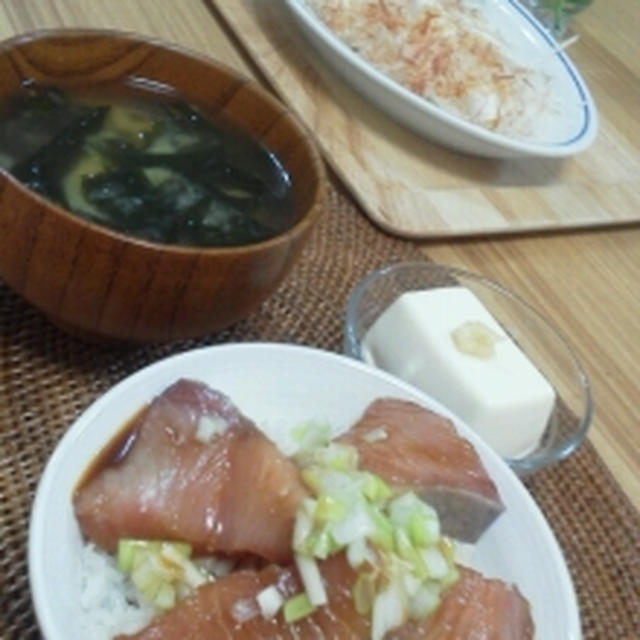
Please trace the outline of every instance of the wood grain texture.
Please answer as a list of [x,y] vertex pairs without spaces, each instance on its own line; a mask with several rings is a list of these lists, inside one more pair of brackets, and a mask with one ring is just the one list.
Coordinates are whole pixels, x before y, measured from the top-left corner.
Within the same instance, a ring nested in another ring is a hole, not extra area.
[[640,510],[640,405],[638,398],[640,369],[640,229],[616,230],[494,240],[490,239],[455,244],[433,243],[423,247],[424,252],[435,261],[459,266],[490,276],[518,292],[557,324],[574,346],[592,382],[595,414],[589,437],[636,507]]
[[198,336],[227,326],[245,317],[272,293],[289,272],[323,210],[324,166],[306,131],[281,104],[249,78],[229,71],[227,67],[144,38],[118,35],[111,31],[65,30],[5,41],[0,47],[0,96],[12,95],[25,79],[60,87],[116,86],[132,75],[173,87],[183,99],[198,105],[244,131],[274,152],[292,178],[293,225],[286,231],[263,242],[237,247],[183,247],[148,243],[110,231],[68,213],[25,188],[5,172],[0,172],[0,274],[8,285],[61,326],[83,335],[138,342],[148,342]]
[[145,0],[119,0],[115,2],[98,2],[91,0],[84,2],[49,0],[38,0],[34,2],[18,0],[4,0],[0,4],[0,38],[7,38],[33,30],[64,27],[79,28],[113,28],[164,39],[224,61],[239,71],[244,72],[248,70],[240,54],[229,40],[221,34],[211,31],[211,14],[201,0],[180,0],[178,4]]
[[[600,132],[592,148],[570,159],[525,159],[498,161],[464,156],[434,145],[399,127],[353,92],[312,52],[283,9],[267,0],[212,0],[275,89],[303,118],[314,132],[329,162],[371,219],[385,230],[405,237],[426,238],[509,233],[537,230],[620,224],[640,221],[640,125],[633,112],[640,109],[640,78],[636,68],[624,64],[614,50],[606,50],[597,34],[586,28],[570,53],[593,93],[600,110]],[[640,56],[639,40],[630,38],[629,45]],[[628,56],[632,51],[617,48]]]

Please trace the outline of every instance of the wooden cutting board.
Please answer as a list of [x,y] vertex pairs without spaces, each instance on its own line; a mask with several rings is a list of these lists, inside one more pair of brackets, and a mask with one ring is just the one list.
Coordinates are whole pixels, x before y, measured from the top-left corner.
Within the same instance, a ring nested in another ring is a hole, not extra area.
[[625,67],[593,37],[583,34],[571,54],[591,89],[600,114],[600,132],[592,148],[570,159],[489,160],[457,154],[429,142],[402,128],[361,98],[318,58],[295,25],[281,2],[270,0],[211,0],[271,86],[313,131],[326,159],[371,219],[387,232],[410,238],[439,238],[484,234],[502,234],[640,222],[640,129],[632,104],[619,105],[617,89],[624,89],[626,99],[640,107],[638,71]]

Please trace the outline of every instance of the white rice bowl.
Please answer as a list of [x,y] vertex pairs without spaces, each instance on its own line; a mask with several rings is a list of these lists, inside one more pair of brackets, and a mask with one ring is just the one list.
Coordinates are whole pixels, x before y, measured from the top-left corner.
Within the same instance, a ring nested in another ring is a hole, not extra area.
[[529,494],[507,465],[470,430],[442,406],[414,388],[381,371],[345,357],[310,348],[275,344],[231,344],[195,350],[160,361],[123,380],[88,408],[64,435],[46,466],[36,494],[29,530],[29,578],[37,617],[45,640],[79,640],[109,638],[119,632],[132,632],[148,621],[150,609],[139,603],[119,575],[111,558],[84,543],[73,513],[71,498],[75,487],[89,463],[119,429],[144,404],[182,376],[200,380],[230,396],[236,405],[285,450],[292,448],[289,436],[291,428],[311,419],[329,422],[338,433],[347,429],[373,399],[386,395],[412,400],[452,418],[461,434],[474,444],[501,494],[506,510],[471,550],[463,548],[470,563],[488,576],[514,583],[530,602],[538,640],[578,640],[582,637],[575,594],[564,559],[550,528]]

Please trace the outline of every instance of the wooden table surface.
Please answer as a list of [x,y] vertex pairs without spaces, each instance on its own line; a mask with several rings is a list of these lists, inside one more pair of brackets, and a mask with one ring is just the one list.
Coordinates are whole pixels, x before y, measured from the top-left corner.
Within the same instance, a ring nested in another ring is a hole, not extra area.
[[[640,273],[640,227],[632,227],[499,238],[483,238],[422,243],[423,252],[435,261],[457,265],[486,274],[515,289],[548,315],[570,336],[591,377],[594,391],[596,414],[589,438],[636,507],[640,509]],[[37,0],[3,0],[0,4],[0,38],[6,38],[32,29],[68,26],[119,28],[160,37],[224,60],[249,74],[253,68],[233,37],[221,23],[220,16],[206,0],[181,0],[177,2],[159,2],[155,0]],[[588,82],[598,80],[599,86],[611,88],[596,95],[599,108],[613,118],[640,112],[637,88],[640,83],[640,7],[635,0],[598,0],[573,23],[581,38],[571,55]],[[588,69],[580,64],[589,59]],[[628,135],[638,135],[637,128]]]
[[[314,132],[327,161],[364,212],[381,229],[401,237],[426,240],[581,228],[640,222],[640,123],[631,110],[615,109],[622,88],[630,99],[640,103],[640,85],[618,64],[611,73],[601,73],[606,53],[597,41],[595,47],[585,46],[589,38],[566,40],[570,55],[577,52],[596,104],[601,105],[597,138],[586,151],[565,159],[525,156],[508,160],[476,157],[451,151],[397,124],[379,105],[380,100],[369,100],[341,76],[340,65],[317,54],[287,7],[288,3],[269,0],[211,0],[273,89]],[[507,4],[515,0],[482,0]]]

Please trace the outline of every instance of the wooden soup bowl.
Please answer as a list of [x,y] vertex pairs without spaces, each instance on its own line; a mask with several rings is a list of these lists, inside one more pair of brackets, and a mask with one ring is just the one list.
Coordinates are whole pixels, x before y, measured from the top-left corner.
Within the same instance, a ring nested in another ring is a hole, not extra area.
[[199,336],[228,326],[250,314],[270,295],[290,271],[324,208],[325,172],[321,158],[305,129],[281,103],[248,79],[214,61],[148,38],[111,31],[54,30],[31,33],[0,44],[0,98],[16,92],[26,80],[63,88],[109,85],[134,76],[173,86],[182,98],[218,113],[265,144],[278,156],[292,178],[295,225],[285,232],[261,243],[229,248],[206,248],[156,244],[127,236],[86,221],[28,190],[5,171],[0,171],[0,279],[58,325],[80,336],[134,342],[152,342]]

